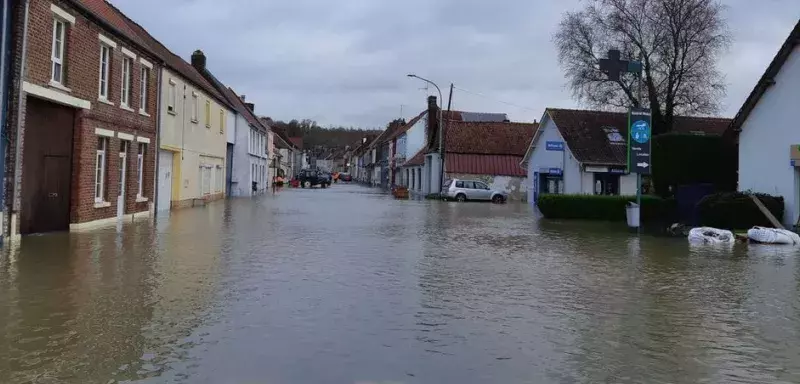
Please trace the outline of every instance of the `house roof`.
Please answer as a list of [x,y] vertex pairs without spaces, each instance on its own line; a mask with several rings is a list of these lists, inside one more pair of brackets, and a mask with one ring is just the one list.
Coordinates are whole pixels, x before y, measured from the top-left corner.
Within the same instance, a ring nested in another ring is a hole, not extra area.
[[445,152],[451,153],[494,155],[512,155],[522,157],[525,153],[536,129],[538,128],[538,123],[485,122],[450,121],[446,126],[445,137]]
[[740,131],[742,125],[768,88],[775,83],[775,79],[782,67],[796,47],[800,42],[800,19],[782,45],[762,76],[757,83],[734,118],[730,126],[735,131]]
[[402,134],[406,132],[410,129],[421,120],[423,116],[427,115],[427,111],[423,111],[418,115],[410,120],[409,122],[395,130],[384,140],[389,141],[394,139]]
[[303,149],[303,138],[301,137],[288,137],[289,141],[296,147],[299,149]]
[[425,152],[425,148],[422,148],[413,156],[402,165],[403,166],[420,166],[424,164]]
[[103,23],[106,24],[105,27],[109,28],[122,37],[129,40],[143,49],[148,50],[149,53],[154,53],[149,51],[149,47],[134,29],[131,25],[132,22],[118,9],[105,0],[72,0],[72,2],[84,11],[89,13]]
[[251,109],[245,105],[244,102],[236,93],[232,88],[223,86],[223,94],[229,101],[236,112],[242,115],[249,124],[257,128],[261,128],[265,130],[269,130],[269,126],[257,118]]
[[[546,113],[558,128],[568,147],[571,152],[579,162],[591,164],[622,165],[627,164],[627,117],[627,113],[586,110],[556,109],[547,109]],[[722,135],[732,120],[721,118],[675,116],[672,133],[700,133],[714,135]],[[620,134],[622,140],[614,143],[609,141],[609,134],[614,130]]]
[[115,27],[131,39],[142,44],[146,48],[165,65],[209,95],[228,108],[233,108],[223,95],[213,86],[190,64],[172,52],[156,39],[141,26],[126,16],[118,9],[105,0],[73,0],[93,14]]
[[472,154],[448,153],[445,157],[445,164],[448,173],[486,175],[525,177],[527,172],[520,165],[522,155],[492,155]]

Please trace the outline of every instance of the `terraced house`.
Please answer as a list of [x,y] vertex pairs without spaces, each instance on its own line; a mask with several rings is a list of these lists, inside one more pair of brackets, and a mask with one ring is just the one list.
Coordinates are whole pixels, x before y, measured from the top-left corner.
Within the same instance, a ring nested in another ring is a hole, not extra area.
[[105,0],[29,0],[16,2],[12,10],[14,19],[12,99],[7,135],[9,150],[6,157],[5,200],[3,232],[12,238],[24,234],[83,228],[117,220],[149,216],[154,193],[155,144],[157,128],[157,77],[160,70],[159,59]]

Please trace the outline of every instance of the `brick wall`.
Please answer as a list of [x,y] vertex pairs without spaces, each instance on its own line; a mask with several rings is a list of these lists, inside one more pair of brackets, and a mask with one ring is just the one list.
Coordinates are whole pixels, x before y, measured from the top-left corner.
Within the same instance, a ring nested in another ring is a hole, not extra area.
[[[73,8],[64,1],[30,0],[30,4],[26,64],[24,76],[25,81],[48,88],[51,77],[51,57],[54,13],[50,10],[52,3],[76,17],[76,23],[67,25],[64,65],[64,85],[71,90],[65,94],[91,102],[91,110],[81,110],[76,113],[74,128],[71,223],[81,223],[115,216],[118,179],[120,138],[116,137],[109,139],[106,191],[111,207],[99,209],[94,207],[94,177],[97,140],[94,129],[99,128],[149,139],[145,160],[144,195],[152,202],[154,198],[154,180],[156,148],[157,94],[157,75],[160,71],[156,59]],[[113,49],[109,78],[108,104],[98,101],[101,43],[99,34],[114,41],[118,46]],[[128,155],[128,193],[126,199],[126,213],[147,210],[149,203],[136,203],[137,179],[137,165],[136,158],[138,144],[135,139],[130,144]],[[129,104],[133,111],[126,110],[120,107],[123,57],[122,46],[136,55],[132,68],[131,95]],[[143,67],[140,57],[154,65],[149,74],[146,112],[149,116],[140,113],[141,72]],[[11,119],[8,132],[11,142],[8,153],[7,172],[19,168],[14,165],[16,124],[16,119]],[[19,34],[22,27],[22,7],[17,8],[18,19],[14,26]],[[14,46],[18,57],[21,50],[21,39],[16,38]],[[7,192],[13,191],[13,185],[7,181],[5,187]],[[19,208],[16,198],[14,206],[15,210]],[[19,63],[18,59],[14,65],[18,71]],[[23,107],[17,106],[15,99],[12,108]],[[30,140],[48,138],[26,138]],[[21,127],[24,137],[24,123]]]

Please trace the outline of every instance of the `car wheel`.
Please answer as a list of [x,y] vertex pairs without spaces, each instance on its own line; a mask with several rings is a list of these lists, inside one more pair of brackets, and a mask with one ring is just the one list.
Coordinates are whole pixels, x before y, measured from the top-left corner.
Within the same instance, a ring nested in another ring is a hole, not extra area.
[[466,196],[463,194],[458,194],[456,197],[456,201],[461,202],[465,202],[466,200]]
[[310,181],[306,181],[302,183],[304,189],[305,188],[311,188],[311,186],[312,186]]
[[498,195],[497,195],[492,198],[492,202],[496,204],[500,204],[504,202],[504,198],[502,196]]

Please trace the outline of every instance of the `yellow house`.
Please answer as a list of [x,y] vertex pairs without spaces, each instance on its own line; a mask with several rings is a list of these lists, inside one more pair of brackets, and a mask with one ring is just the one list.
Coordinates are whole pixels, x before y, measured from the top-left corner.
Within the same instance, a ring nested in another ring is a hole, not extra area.
[[231,110],[224,98],[191,65],[174,55],[172,64],[168,62],[161,71],[159,152],[157,210],[161,211],[204,204],[209,201],[223,198],[225,193],[226,151],[227,146],[226,125],[227,117]]

